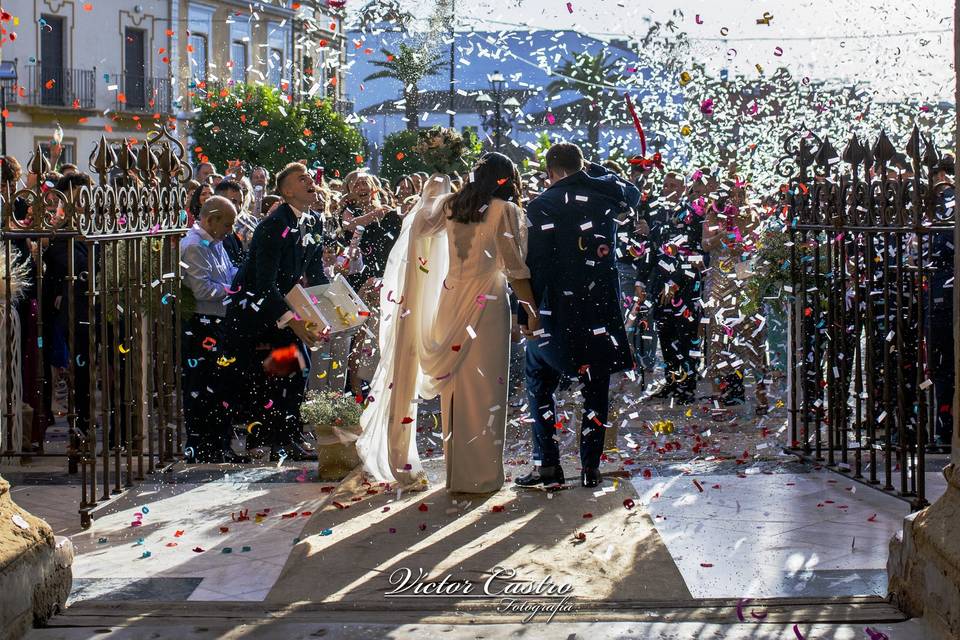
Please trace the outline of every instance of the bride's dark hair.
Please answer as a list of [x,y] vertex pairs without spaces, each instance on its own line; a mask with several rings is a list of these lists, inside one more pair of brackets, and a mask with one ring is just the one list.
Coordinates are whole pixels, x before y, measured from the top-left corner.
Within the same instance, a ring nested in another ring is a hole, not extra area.
[[468,182],[447,200],[446,207],[450,213],[448,219],[467,224],[480,222],[484,219],[487,206],[493,198],[498,198],[519,204],[520,188],[520,179],[515,165],[507,156],[496,152],[483,154],[470,174]]

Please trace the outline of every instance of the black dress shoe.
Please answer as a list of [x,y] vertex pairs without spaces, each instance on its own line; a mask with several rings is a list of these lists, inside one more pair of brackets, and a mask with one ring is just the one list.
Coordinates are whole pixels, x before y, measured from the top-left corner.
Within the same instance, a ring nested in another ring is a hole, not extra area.
[[590,488],[598,486],[602,483],[602,477],[598,468],[592,467],[586,467],[582,469],[581,478],[581,486]]
[[251,462],[251,458],[249,456],[238,454],[231,450],[224,450],[222,453],[223,463],[232,464],[247,464]]
[[516,485],[522,487],[531,487],[541,485],[550,486],[560,486],[565,484],[565,480],[562,468],[559,464],[554,466],[546,466],[536,467],[529,473],[522,476],[518,476],[515,480]]

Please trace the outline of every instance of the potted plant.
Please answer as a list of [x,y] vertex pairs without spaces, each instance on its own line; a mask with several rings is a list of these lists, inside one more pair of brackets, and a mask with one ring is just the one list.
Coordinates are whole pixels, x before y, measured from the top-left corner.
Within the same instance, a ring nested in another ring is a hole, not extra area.
[[304,421],[314,428],[317,440],[316,445],[318,457],[318,479],[322,481],[339,481],[360,464],[355,444],[361,432],[359,420],[364,407],[351,395],[336,390],[308,391],[305,401],[301,407],[301,415]]

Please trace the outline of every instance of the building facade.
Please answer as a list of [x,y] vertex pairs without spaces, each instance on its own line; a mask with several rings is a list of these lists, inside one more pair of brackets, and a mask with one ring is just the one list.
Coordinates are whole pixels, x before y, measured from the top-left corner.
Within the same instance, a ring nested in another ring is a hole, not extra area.
[[241,82],[263,84],[279,88],[292,101],[308,97],[327,97],[342,105],[344,46],[340,13],[323,2],[285,0],[280,3],[249,3],[236,0],[96,0],[13,0],[3,8],[11,15],[0,49],[2,60],[13,63],[17,78],[1,81],[7,108],[7,151],[25,161],[38,144],[48,148],[59,125],[63,130],[61,162],[75,162],[85,171],[88,157],[102,134],[112,141],[138,141],[163,121],[174,127],[183,141],[188,142],[193,96]]

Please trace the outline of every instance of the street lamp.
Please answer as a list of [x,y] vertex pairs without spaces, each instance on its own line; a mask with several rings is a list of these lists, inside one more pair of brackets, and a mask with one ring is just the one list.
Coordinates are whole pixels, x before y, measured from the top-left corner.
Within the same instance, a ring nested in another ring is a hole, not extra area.
[[5,96],[6,84],[7,81],[12,81],[12,84],[16,84],[17,76],[16,60],[12,61],[0,61],[0,152],[3,156],[7,156],[6,133],[7,126],[6,117],[7,112]]
[[514,98],[503,99],[504,86],[506,81],[505,77],[497,70],[492,74],[487,76],[490,86],[490,93],[481,93],[476,99],[477,103],[485,107],[489,105],[494,108],[493,121],[494,147],[496,151],[500,151],[503,122],[502,109],[505,107],[512,110],[521,107],[520,103]]

